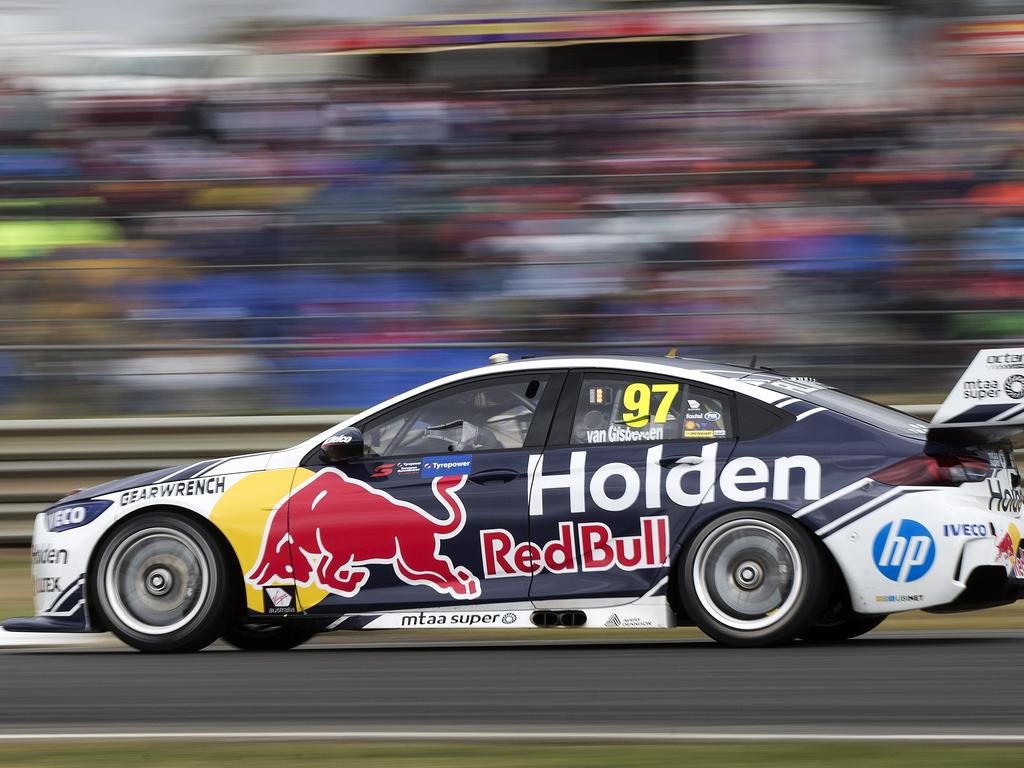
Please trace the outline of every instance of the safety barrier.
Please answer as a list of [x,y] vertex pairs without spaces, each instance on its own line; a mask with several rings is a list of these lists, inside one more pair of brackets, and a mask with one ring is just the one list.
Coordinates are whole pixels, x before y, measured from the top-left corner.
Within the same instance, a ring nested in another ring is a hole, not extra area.
[[208,458],[284,448],[300,442],[342,420],[342,415],[323,415],[238,417],[181,417],[0,421],[0,545],[23,545],[29,543],[33,515],[71,491],[130,475]]

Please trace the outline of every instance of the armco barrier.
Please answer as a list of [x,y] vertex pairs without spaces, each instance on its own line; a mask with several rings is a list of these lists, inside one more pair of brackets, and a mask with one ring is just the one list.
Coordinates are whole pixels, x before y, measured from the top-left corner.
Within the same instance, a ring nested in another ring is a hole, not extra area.
[[0,545],[25,545],[30,538],[33,515],[70,491],[129,475],[215,457],[279,449],[294,445],[343,420],[343,414],[325,415],[240,417],[186,417],[111,419],[32,420],[0,420]]
[[[70,491],[129,475],[213,457],[278,449],[294,445],[344,419],[343,414],[326,415],[235,417],[184,417],[113,419],[19,420],[0,421],[0,545],[24,545],[29,543],[33,516]],[[915,416],[930,418],[936,405],[914,405],[901,408]]]

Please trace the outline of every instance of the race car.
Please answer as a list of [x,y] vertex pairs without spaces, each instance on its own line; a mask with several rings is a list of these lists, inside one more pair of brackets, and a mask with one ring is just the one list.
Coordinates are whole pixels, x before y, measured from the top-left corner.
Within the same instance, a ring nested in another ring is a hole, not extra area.
[[930,423],[801,377],[674,356],[549,357],[514,361],[496,355],[493,364],[440,379],[388,400],[285,450],[206,461],[128,478],[72,494],[36,516],[32,552],[36,617],[5,621],[6,631],[82,632],[108,630],[141,652],[195,651],[220,638],[242,649],[287,649],[325,631],[414,628],[667,627],[693,624],[720,642],[741,646],[848,639],[871,630],[893,611],[961,611],[1014,602],[1024,584],[1021,483],[1010,440],[1024,430],[1024,349],[981,350]]

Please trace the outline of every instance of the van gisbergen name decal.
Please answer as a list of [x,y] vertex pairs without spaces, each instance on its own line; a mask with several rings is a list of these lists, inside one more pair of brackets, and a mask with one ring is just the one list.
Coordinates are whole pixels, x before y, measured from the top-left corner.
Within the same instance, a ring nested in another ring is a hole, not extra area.
[[[623,512],[641,502],[648,510],[663,508],[662,493],[673,503],[682,507],[693,507],[716,500],[716,489],[724,498],[739,502],[755,502],[768,498],[781,501],[793,499],[815,500],[821,497],[821,468],[817,460],[807,455],[779,457],[770,464],[756,457],[742,457],[731,460],[717,473],[718,443],[704,445],[699,457],[683,457],[683,462],[665,471],[661,464],[664,446],[658,445],[648,449],[642,473],[629,464],[617,462],[606,463],[594,469],[588,485],[586,481],[586,450],[571,453],[569,473],[545,473],[543,454],[531,455],[529,459],[529,476],[533,478],[529,504],[531,516],[543,515],[545,493],[569,490],[569,512],[584,513],[588,497],[601,511]],[[793,481],[802,479],[802,488],[793,496]],[[616,478],[617,495],[609,493],[608,484]]]
[[165,483],[146,487],[138,488],[122,493],[120,497],[120,504],[124,506],[140,501],[152,499],[202,495],[223,493],[225,489],[225,477],[212,477]]

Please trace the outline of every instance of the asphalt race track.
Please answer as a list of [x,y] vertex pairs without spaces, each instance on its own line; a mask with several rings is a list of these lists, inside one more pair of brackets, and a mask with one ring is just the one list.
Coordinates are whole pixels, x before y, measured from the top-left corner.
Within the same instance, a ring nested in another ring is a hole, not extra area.
[[483,645],[413,648],[404,645],[314,646],[277,654],[214,650],[186,656],[148,656],[129,651],[11,651],[0,653],[0,731],[101,727],[110,728],[232,727],[282,732],[290,728],[467,729],[515,730],[584,728],[588,730],[735,729],[906,732],[954,734],[1017,732],[1020,720],[1016,694],[1024,632],[937,636],[880,634],[835,646],[796,645],[773,649],[729,649],[703,641],[636,643]]

